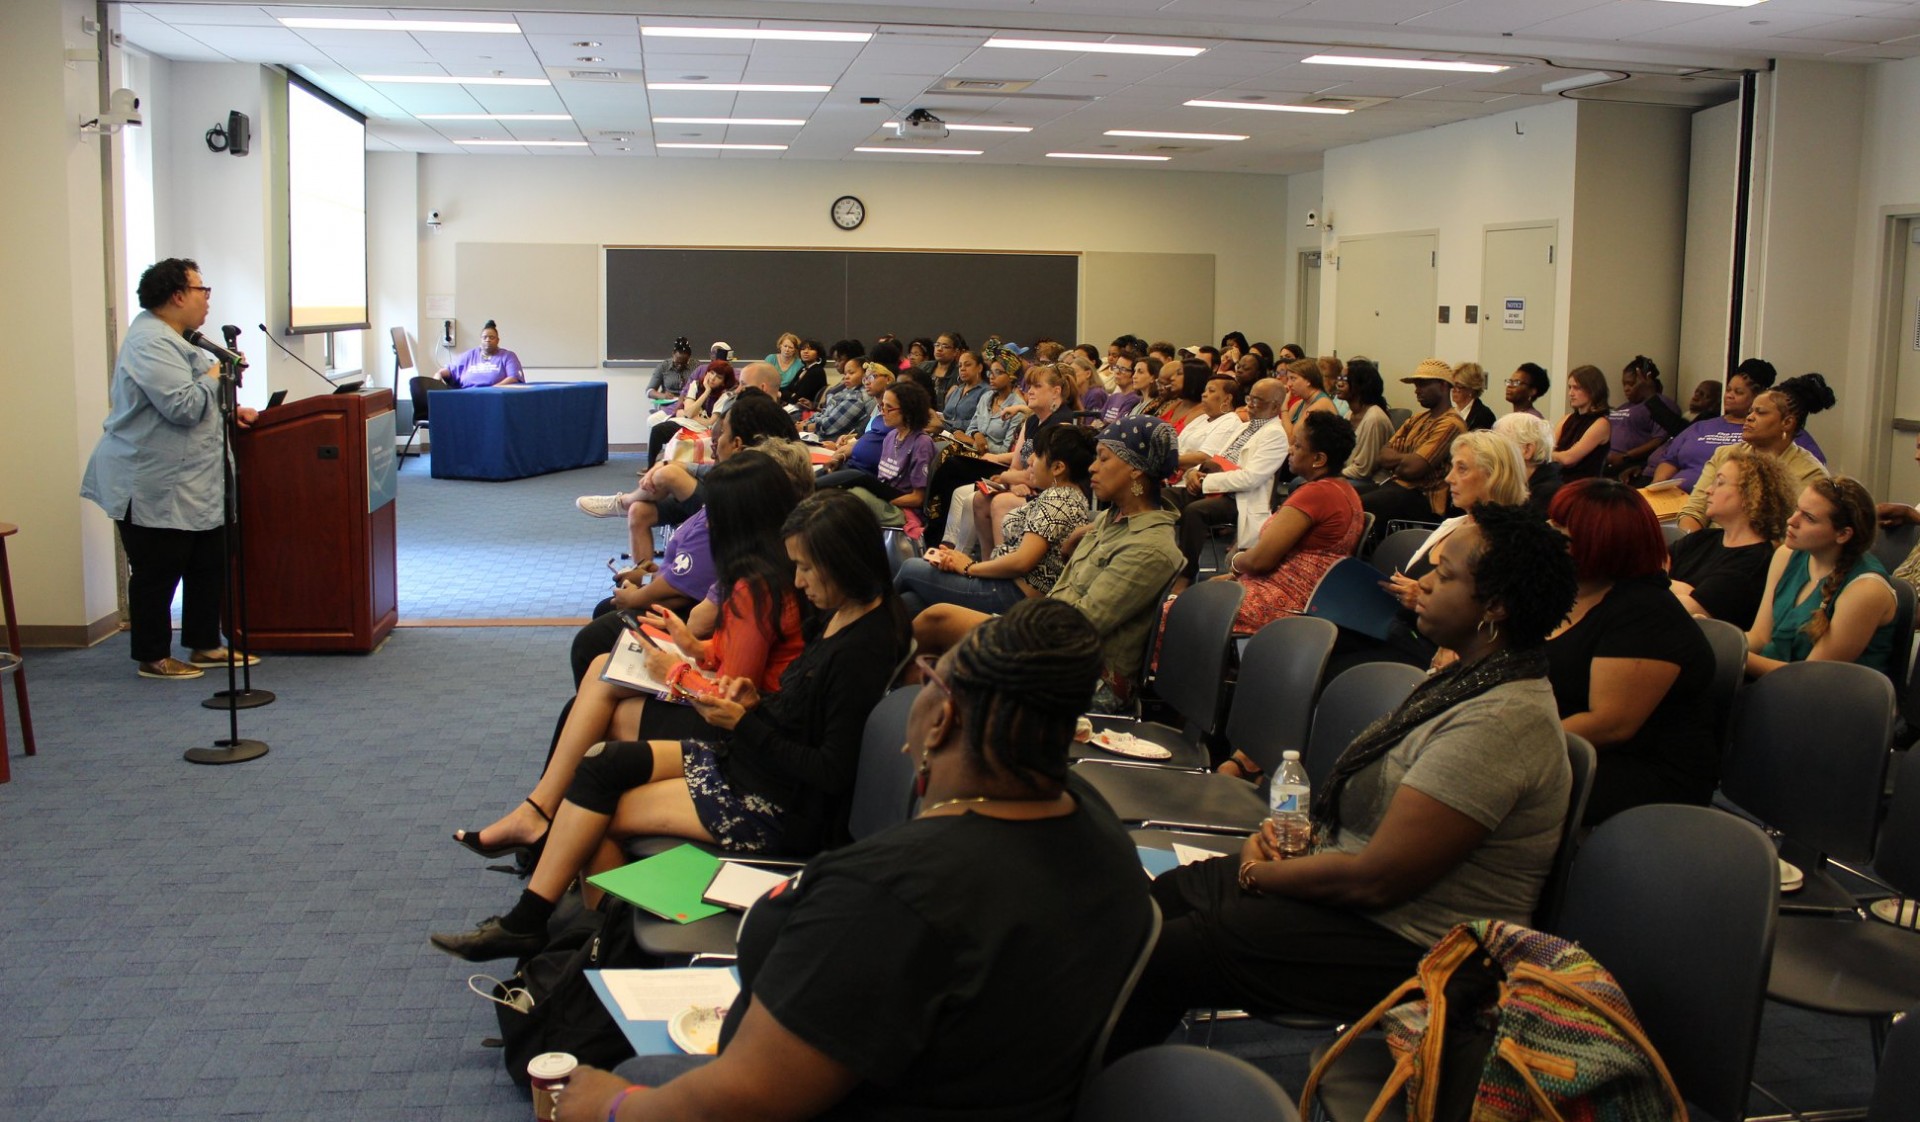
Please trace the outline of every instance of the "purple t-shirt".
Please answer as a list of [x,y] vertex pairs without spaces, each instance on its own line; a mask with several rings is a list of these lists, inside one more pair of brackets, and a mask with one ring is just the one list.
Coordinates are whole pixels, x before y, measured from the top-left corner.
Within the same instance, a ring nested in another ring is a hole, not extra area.
[[[1671,462],[1678,469],[1675,477],[1683,489],[1690,491],[1696,484],[1708,460],[1719,448],[1742,442],[1744,429],[1741,423],[1722,416],[1697,422],[1681,432],[1649,460],[1649,467]],[[1795,437],[1795,442],[1824,463],[1824,454],[1812,437],[1803,430]]]
[[[1608,415],[1610,425],[1610,452],[1624,453],[1656,439],[1667,440],[1667,432],[1653,419],[1646,403],[1632,403],[1611,409]],[[1659,395],[1672,407],[1671,400]]]
[[1140,395],[1131,392],[1121,391],[1109,395],[1104,404],[1101,416],[1102,421],[1109,424],[1116,422],[1128,414],[1140,402]]
[[914,432],[903,439],[899,430],[890,429],[883,441],[878,470],[874,473],[877,478],[903,491],[923,490],[927,485],[934,453],[933,439],[923,432]]
[[473,348],[457,358],[449,367],[449,382],[463,388],[482,387],[496,385],[506,381],[525,381],[521,365],[514,351],[502,349],[489,356],[483,348]]
[[675,531],[667,547],[660,575],[674,590],[693,598],[704,597],[717,581],[717,569],[711,557],[707,516],[704,508],[682,522]]
[[1081,410],[1104,415],[1104,409],[1109,398],[1109,392],[1103,387],[1096,384],[1089,387],[1081,399]]

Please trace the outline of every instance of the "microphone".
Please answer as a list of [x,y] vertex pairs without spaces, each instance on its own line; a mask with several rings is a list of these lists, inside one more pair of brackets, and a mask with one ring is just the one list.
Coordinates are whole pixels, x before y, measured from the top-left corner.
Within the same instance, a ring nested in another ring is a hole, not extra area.
[[277,347],[327,384],[331,392],[343,392],[347,389],[357,389],[361,383],[357,382],[347,383],[343,385],[335,383],[322,372],[276,339],[264,324],[258,324],[258,329]]
[[231,364],[237,372],[247,367],[248,363],[237,353],[206,338],[203,334],[196,330],[184,335],[187,342],[214,355],[225,363]]
[[225,340],[226,347],[230,350],[237,350],[237,340],[242,333],[240,328],[230,324],[222,326],[221,330]]

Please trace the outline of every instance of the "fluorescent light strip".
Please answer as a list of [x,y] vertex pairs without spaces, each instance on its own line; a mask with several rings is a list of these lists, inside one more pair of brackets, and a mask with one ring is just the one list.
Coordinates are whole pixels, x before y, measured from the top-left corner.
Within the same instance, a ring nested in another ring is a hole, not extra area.
[[1045,154],[1049,158],[1117,160],[1128,161],[1165,162],[1172,158],[1165,156],[1112,153],[1092,153],[1050,152]]
[[865,146],[860,146],[853,149],[857,153],[959,156],[977,156],[984,153],[980,150]]
[[280,23],[289,28],[321,30],[360,30],[383,31],[518,34],[521,30],[517,23],[354,18],[278,17]]
[[[944,127],[951,131],[992,132],[999,133],[1031,133],[1033,127],[1021,126],[985,125],[944,123]],[[893,120],[885,121],[883,127],[898,127],[900,122]]]
[[466,77],[454,76],[381,75],[357,75],[360,81],[372,83],[469,85],[530,86],[551,86],[550,80],[544,78]]
[[807,123],[806,119],[768,118],[690,117],[653,117],[651,121],[655,124],[699,125],[743,125],[800,127]]
[[454,113],[452,114],[416,114],[415,119],[425,121],[503,121],[534,122],[539,121],[560,122],[573,120],[568,114],[542,114],[536,113],[518,114]]
[[1500,73],[1510,68],[1504,65],[1456,61],[1337,55],[1314,55],[1302,59],[1304,63],[1310,64],[1473,73]]
[[587,147],[589,142],[568,140],[510,140],[464,139],[455,142],[467,146],[516,146],[539,147]]
[[1288,104],[1275,104],[1199,99],[1182,102],[1185,106],[1206,108],[1235,109],[1332,115],[1344,115],[1354,111],[1350,109],[1317,106],[1308,106]]
[[789,145],[777,144],[720,143],[672,142],[656,142],[653,146],[657,149],[699,149],[722,150],[771,151],[786,151]]
[[832,85],[822,85],[686,82],[659,82],[646,84],[649,91],[700,91],[790,93],[831,93]]
[[1243,141],[1249,139],[1248,135],[1234,134],[1131,130],[1107,130],[1104,135],[1118,137],[1174,139],[1204,141]]
[[774,29],[685,27],[671,26],[642,26],[641,33],[645,37],[711,39],[859,43],[869,42],[873,37],[872,32],[851,32]]
[[1047,40],[1004,38],[997,36],[986,41],[983,46],[993,48],[1178,57],[1193,57],[1204,53],[1208,48],[1200,47],[1063,40]]
[[1751,7],[1763,2],[1765,0],[1666,0],[1666,2],[1699,4],[1704,5],[1732,7]]

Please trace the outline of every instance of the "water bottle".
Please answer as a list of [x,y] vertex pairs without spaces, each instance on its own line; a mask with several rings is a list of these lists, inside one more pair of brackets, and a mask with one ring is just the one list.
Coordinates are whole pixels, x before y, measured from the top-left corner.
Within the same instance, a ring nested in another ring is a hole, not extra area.
[[1270,817],[1276,828],[1280,852],[1284,858],[1302,856],[1307,853],[1311,839],[1310,805],[1311,801],[1310,784],[1297,750],[1283,752],[1283,762],[1273,777],[1270,786]]

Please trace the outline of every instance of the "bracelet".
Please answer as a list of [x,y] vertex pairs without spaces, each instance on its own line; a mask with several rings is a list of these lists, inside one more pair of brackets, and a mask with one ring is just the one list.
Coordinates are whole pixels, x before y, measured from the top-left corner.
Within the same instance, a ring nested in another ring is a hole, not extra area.
[[643,1085],[635,1084],[622,1089],[611,1101],[606,1116],[607,1122],[617,1122],[617,1115],[621,1106],[628,1097],[637,1092],[648,1089]]
[[1238,882],[1242,890],[1257,895],[1261,894],[1254,882],[1252,876],[1252,869],[1259,863],[1255,860],[1249,859],[1242,864],[1239,871]]

